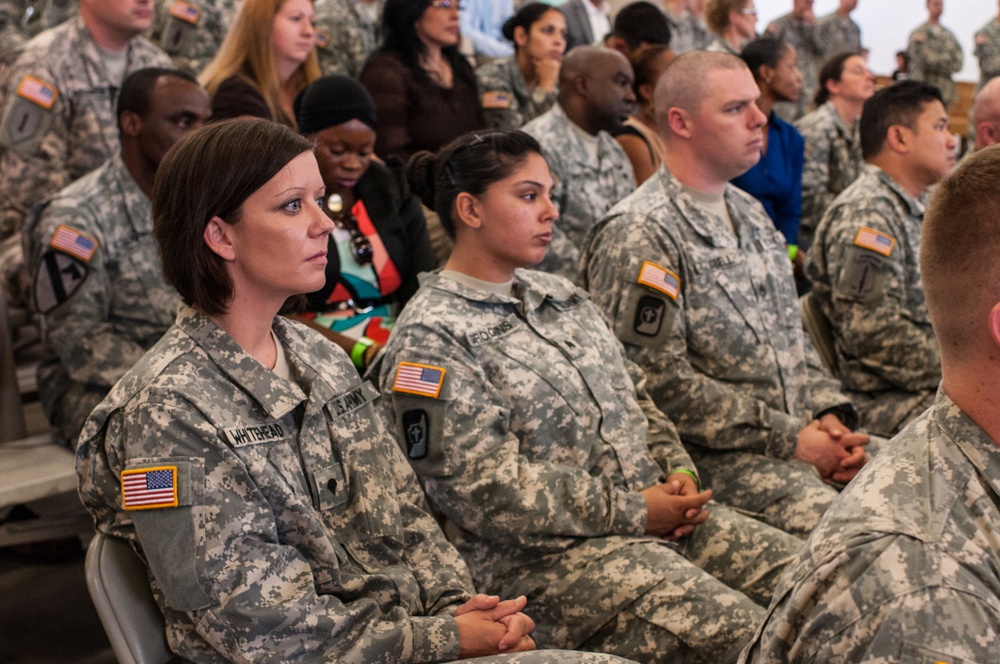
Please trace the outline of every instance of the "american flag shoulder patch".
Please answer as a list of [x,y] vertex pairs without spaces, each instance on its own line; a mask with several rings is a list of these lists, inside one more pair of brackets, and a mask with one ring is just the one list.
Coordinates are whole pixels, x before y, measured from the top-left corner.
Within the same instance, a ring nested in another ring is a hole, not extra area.
[[53,248],[75,257],[88,263],[99,245],[96,239],[74,228],[61,224],[56,230],[51,239],[49,245]]
[[39,79],[29,75],[25,75],[22,79],[17,89],[17,95],[23,98],[33,102],[47,110],[52,108],[59,94],[57,88]]
[[201,14],[201,8],[190,3],[180,0],[176,0],[171,7],[170,15],[188,23],[197,24]]
[[655,289],[676,300],[679,293],[680,285],[680,279],[677,274],[652,262],[647,261],[643,263],[638,276],[637,282]]
[[862,227],[858,232],[854,241],[854,245],[874,251],[887,257],[890,255],[896,242],[894,238],[890,236],[873,229]]
[[174,507],[178,506],[177,466],[158,466],[149,468],[126,470],[121,473],[122,502],[125,510],[136,510]]
[[330,42],[331,37],[329,33],[325,32],[317,31],[315,36],[316,44],[317,48],[326,49]]
[[443,384],[443,380],[446,370],[440,367],[405,362],[401,362],[398,367],[393,385],[393,391],[437,398],[440,393]]
[[485,109],[504,109],[509,108],[512,104],[511,95],[505,92],[499,91],[489,91],[482,94],[482,107]]

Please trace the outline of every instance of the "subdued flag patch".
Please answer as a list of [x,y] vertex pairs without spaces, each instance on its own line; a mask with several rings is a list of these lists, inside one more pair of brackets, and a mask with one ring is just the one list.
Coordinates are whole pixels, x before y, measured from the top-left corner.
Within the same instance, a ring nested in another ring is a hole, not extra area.
[[99,245],[93,237],[66,225],[60,225],[52,237],[49,243],[51,247],[75,257],[88,263]]
[[854,242],[854,245],[874,251],[887,257],[891,254],[895,243],[895,239],[885,234],[875,230],[863,227],[858,232]]
[[490,91],[484,93],[482,97],[482,107],[486,109],[505,109],[511,107],[511,95],[505,92],[497,91]]
[[57,88],[39,79],[29,75],[25,75],[22,79],[17,89],[17,95],[23,98],[33,102],[45,109],[50,109],[53,105],[58,96],[58,92]]
[[641,284],[646,285],[659,291],[667,295],[672,299],[676,299],[679,293],[680,279],[678,275],[652,262],[646,261],[642,265],[637,281]]
[[177,471],[177,466],[163,466],[150,468],[123,471],[121,477],[123,508],[127,510],[135,510],[174,507],[178,506]]
[[170,15],[191,24],[196,24],[200,18],[201,12],[200,7],[191,4],[182,0],[176,0],[171,7]]
[[440,392],[446,370],[440,367],[402,362],[398,366],[393,386],[393,391],[420,395],[437,398]]

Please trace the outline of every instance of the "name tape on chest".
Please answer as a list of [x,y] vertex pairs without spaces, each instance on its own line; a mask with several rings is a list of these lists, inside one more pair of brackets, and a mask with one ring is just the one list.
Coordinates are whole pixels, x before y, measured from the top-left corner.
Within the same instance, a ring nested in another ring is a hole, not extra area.
[[892,252],[896,241],[893,237],[875,230],[863,227],[858,232],[855,238],[854,243],[856,246],[874,251],[884,256],[888,257]]
[[680,279],[677,274],[652,262],[647,261],[642,264],[637,280],[638,283],[648,286],[663,293],[672,299],[676,299],[679,293],[680,285]]
[[405,362],[401,362],[398,367],[393,385],[393,391],[437,398],[441,390],[446,370],[440,367]]
[[249,445],[271,442],[285,438],[285,433],[280,423],[276,422],[271,422],[259,425],[232,427],[224,429],[224,433],[230,444],[234,447],[241,447]]
[[477,346],[503,336],[514,330],[514,324],[510,319],[505,319],[494,325],[467,334],[467,340],[470,346]]
[[505,92],[497,91],[490,91],[484,93],[482,97],[482,107],[485,109],[508,109],[512,104],[511,95]]
[[17,95],[38,105],[47,110],[52,108],[58,96],[58,89],[42,80],[26,74],[22,79],[17,89]]
[[127,511],[173,507],[178,506],[177,466],[158,466],[149,468],[127,470],[123,471],[120,478],[122,495],[123,509]]
[[197,6],[183,0],[176,0],[171,7],[170,12],[171,16],[187,23],[193,24],[197,24],[200,18],[202,10]]
[[56,230],[50,240],[49,245],[53,248],[68,254],[85,262],[89,262],[98,247],[96,239],[87,234],[66,225],[60,225]]

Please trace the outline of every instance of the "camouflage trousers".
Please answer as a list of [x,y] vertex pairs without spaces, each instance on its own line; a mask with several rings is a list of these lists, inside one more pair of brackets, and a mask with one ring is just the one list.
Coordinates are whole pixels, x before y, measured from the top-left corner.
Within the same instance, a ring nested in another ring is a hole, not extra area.
[[[716,503],[709,503],[710,518],[676,546],[655,539],[637,538],[604,538],[610,541],[628,539],[630,543],[593,558],[581,567],[565,571],[558,562],[540,574],[545,577],[545,585],[529,594],[529,612],[539,625],[534,636],[540,647],[561,647],[616,654],[642,662],[702,663],[735,662],[739,653],[753,635],[783,571],[802,545],[800,540]],[[515,588],[504,588],[516,594]]]
[[623,659],[615,656],[595,653],[586,653],[569,651],[547,650],[482,657],[464,661],[473,662],[480,664],[575,664],[579,663],[586,664],[628,664],[629,660]]
[[781,530],[804,539],[813,530],[837,494],[836,490],[822,481],[814,468],[807,464],[792,460],[783,460],[756,454],[740,452],[698,455],[696,450],[691,453],[705,487],[713,489],[713,497],[720,502],[748,513]]
[[874,393],[847,392],[858,413],[862,426],[871,433],[887,437],[892,437],[935,402],[936,389],[917,392],[889,391]]

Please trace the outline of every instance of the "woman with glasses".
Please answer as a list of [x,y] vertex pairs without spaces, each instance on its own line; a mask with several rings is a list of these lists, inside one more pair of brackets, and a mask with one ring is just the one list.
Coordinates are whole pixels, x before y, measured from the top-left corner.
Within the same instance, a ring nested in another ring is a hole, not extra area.
[[437,267],[419,202],[410,194],[400,161],[392,157],[386,165],[372,160],[376,136],[376,111],[370,95],[358,82],[344,75],[330,75],[314,81],[296,98],[295,113],[300,132],[316,144],[314,151],[326,189],[324,210],[336,226],[330,238],[325,286],[308,296],[307,312],[299,316],[328,332],[328,336],[349,352],[358,370],[363,371],[382,345],[387,341],[396,314],[418,288],[417,274]]
[[462,134],[486,127],[479,101],[474,70],[460,53],[459,0],[386,0],[383,10],[383,43],[365,65],[359,80],[372,94],[377,112],[377,138],[374,152],[383,158],[394,154],[404,159],[421,150],[435,150]]
[[715,37],[705,50],[729,53],[735,56],[739,56],[744,46],[756,36],[756,28],[757,12],[753,0],[707,0],[705,19],[708,27]]
[[503,35],[515,44],[515,53],[507,58],[494,60],[480,67],[476,73],[479,84],[481,102],[487,123],[492,129],[503,130],[518,129],[531,120],[549,110],[556,101],[558,78],[566,43],[566,20],[561,11],[547,4],[533,2],[524,6],[503,25]]
[[311,81],[319,77],[320,73],[315,47],[314,11],[312,0],[245,0],[217,54],[198,78],[212,98],[212,120],[249,116],[264,118],[294,127],[293,99]]

